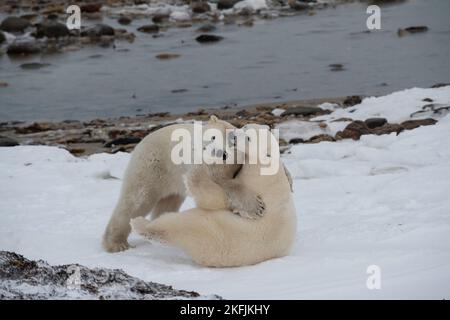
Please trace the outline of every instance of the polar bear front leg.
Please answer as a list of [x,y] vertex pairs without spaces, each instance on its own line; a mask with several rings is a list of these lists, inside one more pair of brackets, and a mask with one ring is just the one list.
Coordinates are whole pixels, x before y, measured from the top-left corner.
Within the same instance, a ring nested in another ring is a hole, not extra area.
[[184,182],[188,195],[194,198],[197,207],[208,210],[213,210],[228,209],[228,203],[227,196],[222,187],[213,182],[209,176],[205,171],[203,167],[198,167],[190,170],[184,177]]

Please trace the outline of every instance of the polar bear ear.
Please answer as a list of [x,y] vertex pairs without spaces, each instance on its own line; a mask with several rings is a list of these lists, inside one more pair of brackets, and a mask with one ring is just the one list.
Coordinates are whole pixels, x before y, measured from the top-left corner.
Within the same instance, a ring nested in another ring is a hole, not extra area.
[[219,121],[218,117],[214,115],[211,115],[210,119],[209,120],[210,123],[215,123]]

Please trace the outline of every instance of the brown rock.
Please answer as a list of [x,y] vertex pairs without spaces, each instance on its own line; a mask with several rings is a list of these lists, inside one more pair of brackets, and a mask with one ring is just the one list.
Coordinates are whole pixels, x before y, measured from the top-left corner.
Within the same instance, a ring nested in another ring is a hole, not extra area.
[[120,16],[118,20],[118,23],[122,25],[129,25],[132,21],[132,19],[130,17],[126,16]]
[[100,3],[88,3],[80,6],[81,12],[90,13],[92,13],[99,12],[102,6],[102,4]]
[[22,32],[28,27],[31,25],[29,21],[25,19],[13,16],[11,16],[6,18],[2,21],[0,25],[0,29],[7,32]]
[[291,115],[300,116],[308,116],[323,112],[324,110],[318,107],[296,106],[298,107],[293,107],[288,109],[280,115],[283,116],[287,116]]
[[386,124],[380,127],[375,128],[371,130],[373,134],[379,135],[388,134],[393,133],[391,132],[396,132],[397,135],[404,130],[404,127],[402,125],[398,124],[392,124],[386,123]]
[[27,55],[36,54],[40,52],[41,52],[41,47],[34,42],[32,41],[27,41],[25,42],[15,42],[10,45],[7,49],[7,54],[10,55]]
[[342,117],[343,118],[339,118],[331,121],[332,122],[344,122],[353,121],[353,119],[352,118]]
[[17,127],[15,130],[16,133],[21,134],[26,134],[40,132],[46,131],[53,130],[53,127],[51,123],[47,123],[43,122],[41,123],[34,123],[30,125],[23,127]]
[[157,59],[164,60],[174,59],[179,57],[181,56],[180,54],[172,53],[163,53],[159,54],[155,56]]
[[430,118],[425,119],[411,120],[406,121],[401,124],[406,130],[411,130],[421,126],[433,125],[438,122],[437,121],[437,120]]
[[71,154],[76,155],[74,156],[80,155],[86,152],[86,150],[82,148],[69,148],[68,150]]
[[156,24],[157,23],[161,23],[169,19],[170,16],[168,14],[164,14],[160,13],[161,14],[155,14],[152,18],[152,22]]
[[357,120],[346,126],[346,128],[338,135],[342,138],[350,138],[354,140],[359,140],[361,136],[362,135],[369,134],[372,132],[371,131],[368,127],[365,122],[358,120]]
[[348,107],[356,105],[361,103],[362,101],[362,97],[360,96],[355,95],[353,96],[348,96],[343,102],[344,106]]
[[155,24],[148,24],[150,25],[145,25],[138,28],[137,30],[141,32],[148,33],[158,33],[159,31],[159,26]]
[[192,12],[199,14],[203,13],[208,12],[211,10],[210,5],[205,1],[195,1],[197,2],[192,2],[191,5]]
[[307,143],[319,143],[325,141],[330,141],[328,142],[336,141],[335,138],[327,134],[322,134],[314,136],[307,141]]

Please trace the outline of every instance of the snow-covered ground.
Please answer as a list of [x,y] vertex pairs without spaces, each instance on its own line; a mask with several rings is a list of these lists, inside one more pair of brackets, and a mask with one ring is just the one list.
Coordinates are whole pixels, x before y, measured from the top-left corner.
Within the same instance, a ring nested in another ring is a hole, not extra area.
[[[100,242],[102,233],[117,199],[123,173],[129,157],[126,153],[93,155],[85,159],[77,158],[57,147],[27,146],[0,149],[0,249],[14,251],[32,259],[43,259],[52,264],[77,263],[92,267],[121,268],[132,276],[206,294],[216,293],[226,298],[246,299],[353,298],[450,298],[450,115],[441,117],[436,125],[384,136],[363,136],[360,141],[349,140],[296,145],[283,157],[294,178],[295,201],[298,214],[298,236],[291,255],[252,266],[226,269],[214,269],[197,266],[180,250],[159,244],[152,244],[134,235],[129,240],[135,248],[116,254],[108,254],[102,250]],[[422,98],[432,98],[441,103],[450,103],[450,87],[435,89],[412,89],[384,97],[365,99],[360,110],[350,114],[363,118],[374,114],[398,120],[423,107]],[[370,290],[366,287],[367,267],[375,264],[381,269],[381,290]],[[189,199],[183,207],[190,207],[194,204]]]

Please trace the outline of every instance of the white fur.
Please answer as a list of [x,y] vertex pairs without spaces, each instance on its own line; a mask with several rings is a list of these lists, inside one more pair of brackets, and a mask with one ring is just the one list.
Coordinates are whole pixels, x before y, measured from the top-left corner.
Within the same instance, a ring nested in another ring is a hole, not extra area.
[[131,224],[134,231],[148,238],[166,242],[182,248],[198,263],[205,266],[222,267],[240,266],[254,264],[269,259],[283,256],[287,254],[295,238],[296,228],[296,214],[289,183],[284,167],[281,163],[276,175],[260,175],[261,164],[245,164],[235,180],[242,185],[260,196],[265,203],[266,209],[265,214],[260,218],[253,220],[243,218],[226,209],[226,195],[221,187],[210,180],[208,175],[193,172],[191,176],[188,175],[186,182],[190,193],[196,201],[198,207],[179,213],[175,212],[167,213],[152,221],[142,218],[132,219]]
[[[171,158],[172,147],[178,143],[171,141],[171,136],[175,129],[187,129],[193,136],[193,124],[177,124],[162,128],[146,136],[135,148],[125,174],[120,197],[105,231],[103,238],[103,247],[110,252],[117,252],[128,248],[127,238],[130,232],[130,219],[145,216],[151,212],[153,218],[158,218],[162,213],[177,211],[185,199],[185,189],[183,181],[183,175],[193,168],[202,166],[198,165],[176,165]],[[213,116],[209,122],[203,126],[204,130],[211,128],[219,129],[225,136],[225,129],[234,129],[232,125]],[[225,175],[234,173],[237,169],[237,165],[220,165]]]

